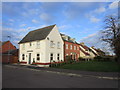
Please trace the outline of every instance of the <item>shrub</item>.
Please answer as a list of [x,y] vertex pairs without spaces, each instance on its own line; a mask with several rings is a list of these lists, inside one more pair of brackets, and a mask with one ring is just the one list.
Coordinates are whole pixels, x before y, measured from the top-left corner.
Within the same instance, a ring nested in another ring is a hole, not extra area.
[[82,57],[79,57],[78,60],[80,61],[84,61],[86,60]]
[[112,61],[113,59],[109,56],[97,56],[93,59],[96,61]]

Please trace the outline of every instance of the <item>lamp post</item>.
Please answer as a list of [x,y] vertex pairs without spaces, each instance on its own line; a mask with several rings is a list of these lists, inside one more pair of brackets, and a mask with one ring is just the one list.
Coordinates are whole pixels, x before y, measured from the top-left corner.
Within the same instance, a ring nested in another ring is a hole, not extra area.
[[[8,65],[10,62],[9,54],[10,52],[10,44],[9,42],[8,49]],[[8,37],[8,41],[10,41],[11,36],[6,36]]]

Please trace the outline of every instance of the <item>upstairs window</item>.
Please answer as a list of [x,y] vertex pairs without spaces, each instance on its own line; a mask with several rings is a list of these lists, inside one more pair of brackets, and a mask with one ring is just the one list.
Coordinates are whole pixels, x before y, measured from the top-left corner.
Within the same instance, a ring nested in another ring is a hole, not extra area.
[[37,41],[37,48],[40,48],[40,41]]
[[72,45],[70,45],[70,49],[72,50]]
[[66,49],[68,49],[68,44],[66,44]]
[[37,54],[37,60],[40,60],[40,54]]
[[60,48],[60,42],[57,43],[57,48]]
[[55,45],[54,41],[50,41],[50,47],[52,47],[52,49]]
[[76,46],[74,46],[74,50],[76,50]]
[[22,54],[22,60],[25,60],[25,54]]
[[25,44],[23,44],[22,47],[23,51],[25,48]]
[[32,44],[32,43],[30,42],[29,44],[31,48]]

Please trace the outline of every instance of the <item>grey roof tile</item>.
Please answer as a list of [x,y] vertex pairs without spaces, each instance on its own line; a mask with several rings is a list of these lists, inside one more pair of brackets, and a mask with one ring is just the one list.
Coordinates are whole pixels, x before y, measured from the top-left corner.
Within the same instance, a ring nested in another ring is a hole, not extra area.
[[37,40],[42,40],[46,38],[51,31],[55,25],[50,25],[52,26],[49,26],[42,28],[32,31],[29,32],[18,44],[22,43],[29,42]]

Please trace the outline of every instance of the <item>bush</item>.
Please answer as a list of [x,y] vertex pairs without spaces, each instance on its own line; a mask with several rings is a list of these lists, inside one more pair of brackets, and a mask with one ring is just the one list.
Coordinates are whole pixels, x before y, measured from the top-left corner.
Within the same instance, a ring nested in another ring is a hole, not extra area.
[[78,60],[81,61],[85,61],[85,59],[81,57],[79,57]]
[[113,59],[109,56],[97,56],[93,59],[96,61],[112,61]]

